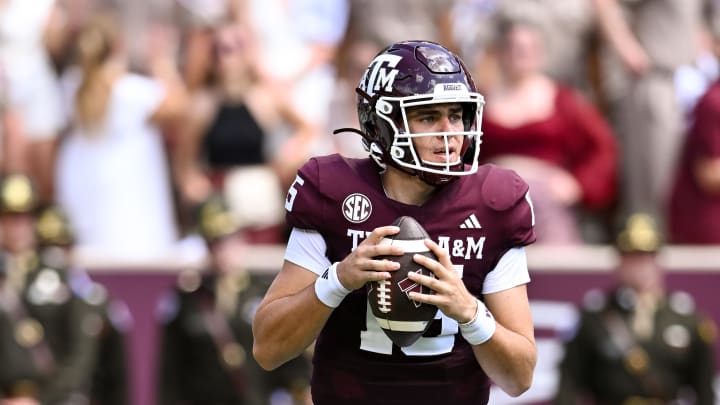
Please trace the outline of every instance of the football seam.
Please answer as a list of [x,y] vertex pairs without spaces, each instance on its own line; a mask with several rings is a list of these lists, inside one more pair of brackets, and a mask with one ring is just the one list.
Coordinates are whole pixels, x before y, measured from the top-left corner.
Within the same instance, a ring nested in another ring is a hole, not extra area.
[[392,300],[391,294],[390,281],[386,280],[378,281],[377,297],[378,303],[378,308],[380,312],[387,313],[391,312]]

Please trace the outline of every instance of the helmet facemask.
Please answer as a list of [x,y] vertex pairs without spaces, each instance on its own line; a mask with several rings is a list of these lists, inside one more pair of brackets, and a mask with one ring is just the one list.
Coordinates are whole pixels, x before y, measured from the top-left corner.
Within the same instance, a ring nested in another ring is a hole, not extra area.
[[[482,133],[477,127],[476,123],[480,122],[484,102],[481,94],[468,92],[462,84],[453,85],[439,84],[435,94],[403,97],[379,97],[375,105],[375,116],[383,121],[392,132],[391,136],[382,137],[390,143],[379,149],[389,151],[384,155],[385,160],[389,159],[394,166],[406,172],[414,174],[426,182],[436,185],[451,181],[458,177],[475,173],[478,168],[479,147]],[[435,104],[460,104],[463,111],[463,131],[413,133],[408,122],[408,110],[414,107]],[[413,141],[422,137],[443,137],[446,157],[443,162],[429,161],[421,159]],[[450,162],[450,137],[463,136],[463,141],[456,159]],[[465,166],[464,159],[469,149],[473,154],[469,159],[469,165]],[[463,90],[448,91],[442,90],[449,87]]]

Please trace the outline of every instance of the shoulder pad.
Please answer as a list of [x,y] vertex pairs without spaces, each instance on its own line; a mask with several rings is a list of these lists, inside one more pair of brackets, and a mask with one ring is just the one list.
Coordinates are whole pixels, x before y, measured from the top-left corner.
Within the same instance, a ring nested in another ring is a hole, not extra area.
[[[351,174],[352,168],[342,156],[335,154],[324,156],[314,157],[308,160],[299,170],[297,175],[289,188],[285,204],[287,226],[305,229],[323,229],[327,224],[327,214],[324,209],[327,205],[337,201],[347,187],[354,187],[357,183],[357,177]],[[338,179],[344,180],[338,183]]]
[[491,165],[481,187],[482,196],[486,204],[492,209],[496,211],[504,211],[516,205],[524,197],[527,192],[529,187],[523,179],[512,170],[505,169]]
[[683,315],[692,315],[695,311],[695,303],[693,297],[688,293],[684,291],[678,291],[670,294],[668,301],[669,305],[672,310],[678,314]]
[[584,294],[582,302],[583,309],[589,312],[598,312],[605,308],[607,301],[606,297],[604,292],[600,289],[595,288],[590,290]]

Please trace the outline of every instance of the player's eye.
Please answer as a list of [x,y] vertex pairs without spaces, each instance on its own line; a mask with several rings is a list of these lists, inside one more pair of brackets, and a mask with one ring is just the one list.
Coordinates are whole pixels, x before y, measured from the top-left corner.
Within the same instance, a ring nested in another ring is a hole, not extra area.
[[421,117],[420,118],[420,122],[427,123],[432,123],[436,121],[437,120],[436,116],[432,115],[426,115]]
[[436,114],[426,113],[421,113],[410,117],[410,120],[413,121],[425,124],[429,124],[434,122],[438,119],[437,118]]

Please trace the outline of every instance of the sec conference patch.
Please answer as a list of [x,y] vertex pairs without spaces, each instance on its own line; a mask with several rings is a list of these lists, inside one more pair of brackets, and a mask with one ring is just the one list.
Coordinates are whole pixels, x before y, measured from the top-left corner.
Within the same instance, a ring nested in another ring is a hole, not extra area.
[[367,220],[370,216],[372,212],[372,205],[368,197],[359,193],[354,193],[347,196],[344,200],[342,206],[342,211],[345,218],[352,223],[361,223]]

